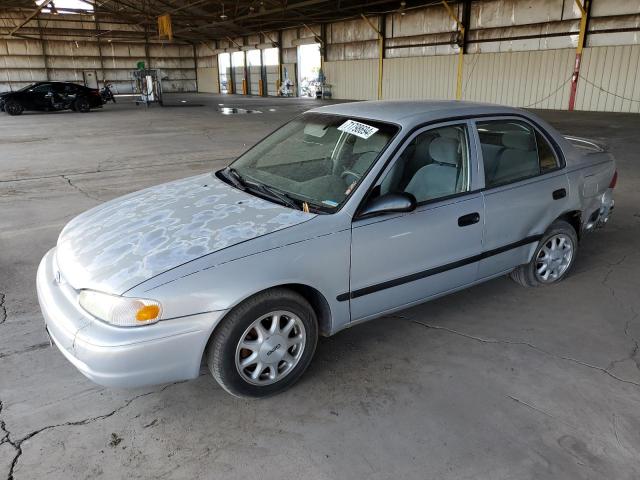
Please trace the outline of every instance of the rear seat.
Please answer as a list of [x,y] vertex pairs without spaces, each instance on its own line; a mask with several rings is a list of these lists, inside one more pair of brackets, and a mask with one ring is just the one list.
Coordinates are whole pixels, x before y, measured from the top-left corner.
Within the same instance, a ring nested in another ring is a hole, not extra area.
[[533,137],[527,132],[507,132],[502,135],[502,147],[486,144],[482,145],[485,173],[487,184],[498,184],[521,178],[533,176],[539,174],[539,162],[536,147],[533,143]]

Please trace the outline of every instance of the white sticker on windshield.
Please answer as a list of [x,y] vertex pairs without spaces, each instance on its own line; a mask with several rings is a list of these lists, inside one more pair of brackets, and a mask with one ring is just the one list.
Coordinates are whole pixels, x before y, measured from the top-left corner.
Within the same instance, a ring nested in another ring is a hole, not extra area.
[[367,139],[377,132],[378,128],[362,123],[352,120],[348,120],[337,129],[350,134],[352,134],[364,139]]

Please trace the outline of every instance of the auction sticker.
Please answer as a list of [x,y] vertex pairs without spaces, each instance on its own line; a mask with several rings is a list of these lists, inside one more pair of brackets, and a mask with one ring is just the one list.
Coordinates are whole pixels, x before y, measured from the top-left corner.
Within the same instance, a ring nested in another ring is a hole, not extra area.
[[352,120],[348,120],[337,129],[350,134],[352,134],[364,139],[367,139],[377,132],[378,128],[362,123]]

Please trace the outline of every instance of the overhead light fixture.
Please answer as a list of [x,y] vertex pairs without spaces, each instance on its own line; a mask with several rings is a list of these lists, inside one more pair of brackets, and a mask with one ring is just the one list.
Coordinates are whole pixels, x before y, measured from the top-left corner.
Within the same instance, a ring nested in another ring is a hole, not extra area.
[[404,0],[403,0],[400,2],[400,6],[399,11],[400,15],[404,16],[406,13],[405,9],[406,5],[406,1]]
[[260,1],[259,13],[263,14],[264,13],[266,12],[265,6],[263,1]]
[[225,20],[229,17],[224,13],[224,3],[222,3],[222,12],[220,16],[220,19],[224,21]]

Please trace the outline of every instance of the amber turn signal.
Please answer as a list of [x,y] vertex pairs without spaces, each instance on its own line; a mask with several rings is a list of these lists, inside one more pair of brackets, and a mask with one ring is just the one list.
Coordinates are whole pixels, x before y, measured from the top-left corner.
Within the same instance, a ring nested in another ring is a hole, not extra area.
[[136,320],[140,322],[145,322],[156,319],[160,313],[160,309],[158,305],[146,305],[139,309],[136,313]]

